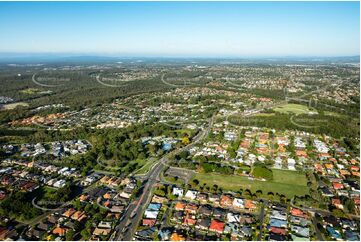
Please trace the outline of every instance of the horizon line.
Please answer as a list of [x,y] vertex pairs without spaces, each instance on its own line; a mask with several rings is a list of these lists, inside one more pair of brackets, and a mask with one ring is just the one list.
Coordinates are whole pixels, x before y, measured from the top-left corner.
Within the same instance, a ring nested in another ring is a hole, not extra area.
[[103,53],[81,52],[0,52],[0,59],[7,58],[13,58],[36,57],[98,57],[121,58],[228,58],[290,58],[330,58],[353,57],[360,57],[360,53],[354,54],[327,55],[309,55],[307,54],[303,55],[297,54],[291,55],[293,54],[284,55],[286,54],[274,55],[248,55],[210,54],[209,55],[205,54],[204,55],[200,54],[181,55],[177,54],[119,54]]

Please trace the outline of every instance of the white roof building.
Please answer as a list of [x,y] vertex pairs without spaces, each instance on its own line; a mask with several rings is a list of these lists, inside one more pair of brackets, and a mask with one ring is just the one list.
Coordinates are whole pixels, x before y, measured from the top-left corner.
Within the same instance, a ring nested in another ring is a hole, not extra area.
[[270,216],[270,218],[272,218],[286,221],[287,219],[287,215],[285,213],[281,213],[281,212],[277,210],[273,210]]
[[183,189],[177,187],[173,187],[173,189],[172,194],[179,197],[183,197],[184,193]]
[[64,180],[58,180],[60,181],[56,181],[53,185],[54,187],[61,188],[65,186],[66,185],[66,181]]
[[275,157],[277,158],[273,161],[275,161],[274,168],[279,169],[283,168],[282,167],[282,159],[279,157]]
[[244,208],[244,203],[243,199],[238,198],[234,198],[233,203],[232,202],[233,207],[238,208]]
[[231,131],[228,131],[224,133],[224,139],[228,141],[232,141],[236,139],[236,133]]
[[319,153],[328,153],[329,149],[324,142],[321,141],[317,139],[315,139],[314,142],[314,144],[316,148]]
[[295,165],[296,161],[294,159],[290,158],[287,159],[288,165],[288,169],[291,170],[296,170],[295,167]]
[[240,220],[240,215],[231,213],[227,213],[227,222],[231,223],[236,222],[238,223]]
[[188,190],[185,196],[185,198],[186,198],[190,199],[195,200],[198,193],[197,191],[192,190]]
[[295,137],[294,144],[296,148],[302,149],[306,148],[306,145],[300,137]]
[[159,211],[147,210],[146,210],[144,214],[146,218],[151,219],[156,219],[158,215]]

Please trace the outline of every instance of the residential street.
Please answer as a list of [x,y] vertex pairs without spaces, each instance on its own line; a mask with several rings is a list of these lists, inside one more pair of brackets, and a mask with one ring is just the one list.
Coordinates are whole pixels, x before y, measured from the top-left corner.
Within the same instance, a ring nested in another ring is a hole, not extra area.
[[260,232],[259,232],[257,240],[260,241],[262,240],[263,227],[265,212],[265,207],[269,206],[268,205],[268,201],[263,200],[261,209],[259,217],[260,223]]

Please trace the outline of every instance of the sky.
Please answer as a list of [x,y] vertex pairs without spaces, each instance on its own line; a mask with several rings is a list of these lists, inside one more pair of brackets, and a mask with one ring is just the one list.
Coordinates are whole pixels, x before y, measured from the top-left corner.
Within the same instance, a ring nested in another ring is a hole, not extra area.
[[0,53],[50,53],[91,54],[125,56],[165,56],[220,57],[284,56],[344,56],[359,55],[360,47],[360,2],[0,2]]

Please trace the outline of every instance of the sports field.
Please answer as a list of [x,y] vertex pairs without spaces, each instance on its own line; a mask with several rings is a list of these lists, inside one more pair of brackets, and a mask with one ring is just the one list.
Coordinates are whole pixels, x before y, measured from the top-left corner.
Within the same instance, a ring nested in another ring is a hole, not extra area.
[[268,192],[270,192],[282,194],[291,199],[295,195],[301,196],[304,195],[309,194],[309,190],[307,186],[307,180],[305,174],[294,171],[281,170],[273,169],[273,175],[274,179],[271,181],[263,181],[251,180],[246,177],[236,176],[235,175],[229,176],[229,175],[197,173],[192,179],[196,179],[200,181],[200,184],[206,183],[208,186],[212,186],[215,184],[222,188],[224,190],[237,191],[241,188],[244,190],[249,189],[254,193],[258,190],[262,190],[263,195],[267,195]]
[[275,108],[274,107],[274,111],[282,113],[286,113],[301,114],[307,113],[313,110],[311,108],[310,110],[307,106],[298,104],[284,104],[286,105],[279,106]]

